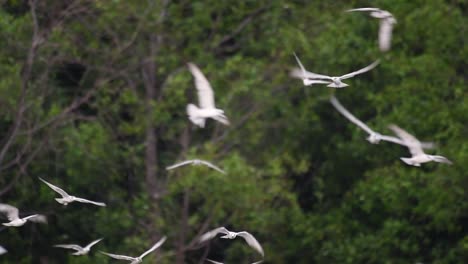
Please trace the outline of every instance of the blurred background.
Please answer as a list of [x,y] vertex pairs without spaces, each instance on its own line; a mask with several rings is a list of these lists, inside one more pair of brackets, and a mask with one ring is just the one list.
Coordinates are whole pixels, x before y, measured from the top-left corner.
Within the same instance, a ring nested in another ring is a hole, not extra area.
[[[265,263],[468,263],[468,94],[467,89],[468,45],[468,0],[291,1],[145,0],[2,0],[0,13],[0,202],[18,206],[21,216],[40,212],[48,216],[48,225],[30,223],[18,228],[0,228],[0,244],[9,251],[0,257],[0,263],[121,263],[101,254],[97,250],[138,257],[165,234],[168,239],[161,249],[145,257],[144,263],[206,263],[205,258],[230,263],[251,263],[262,258],[241,239],[230,240],[216,239],[205,245],[196,244],[199,234],[223,225],[231,230],[251,232],[265,248]],[[393,122],[422,140],[436,142],[437,148],[427,153],[447,156],[455,165],[428,163],[419,168],[408,166],[398,158],[411,156],[406,148],[391,143],[368,144],[365,133],[338,113],[327,100],[334,94],[350,112],[381,134],[393,135],[387,126]],[[197,64],[214,87],[216,106],[223,109],[232,123],[229,127],[209,119],[204,130],[193,126],[187,118],[185,106],[198,101],[193,79],[186,66],[187,61]],[[349,87],[335,90],[321,85],[304,87],[302,81],[289,77],[289,71],[297,65],[292,52],[297,53],[307,70],[323,74],[341,75],[361,68],[380,58],[382,63],[373,70],[348,80]],[[345,13],[346,9],[369,6],[390,11],[396,18],[391,51],[380,53],[377,42],[379,21],[365,12]],[[59,195],[39,181],[38,176],[78,196],[108,203],[106,208],[76,203],[64,207],[53,200]],[[203,167],[188,166],[169,172],[164,167],[189,158],[206,159],[226,170],[227,176]],[[51,247],[55,244],[85,244],[102,237],[102,241],[93,248],[89,256],[70,256],[71,251]]]

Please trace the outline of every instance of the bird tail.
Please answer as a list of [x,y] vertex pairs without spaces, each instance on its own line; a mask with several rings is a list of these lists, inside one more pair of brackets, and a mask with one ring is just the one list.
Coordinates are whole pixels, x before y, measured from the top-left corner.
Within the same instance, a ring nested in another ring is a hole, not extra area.
[[453,164],[450,160],[442,156],[435,155],[431,157],[434,159],[433,160],[437,162],[442,163],[449,164],[449,165]]
[[205,118],[199,116],[199,108],[196,106],[192,104],[188,104],[187,107],[187,113],[191,122],[198,126],[203,128],[205,124]]
[[402,161],[409,165],[420,167],[420,164],[418,163],[414,163],[414,161],[410,158],[400,158]]

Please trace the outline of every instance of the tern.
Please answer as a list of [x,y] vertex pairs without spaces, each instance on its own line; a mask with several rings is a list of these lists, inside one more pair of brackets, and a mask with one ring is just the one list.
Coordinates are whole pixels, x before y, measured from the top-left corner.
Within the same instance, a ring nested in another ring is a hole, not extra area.
[[359,70],[340,76],[329,76],[310,72],[306,71],[304,67],[296,55],[294,54],[295,57],[300,67],[301,68],[295,68],[291,71],[290,75],[293,77],[298,78],[303,80],[304,85],[308,86],[314,84],[328,84],[327,87],[338,88],[343,88],[349,86],[349,85],[341,81],[366,72],[371,70],[377,66],[380,62],[380,60],[377,60],[371,64]]
[[10,222],[6,223],[3,223],[4,226],[8,226],[17,227],[24,225],[28,220],[31,221],[41,223],[47,223],[46,218],[44,215],[37,214],[31,215],[28,216],[23,218],[19,218],[19,212],[18,208],[12,206],[7,204],[0,204],[0,212],[6,214],[7,217]]
[[220,227],[218,228],[217,228],[207,232],[200,237],[199,242],[201,243],[211,239],[215,237],[219,234],[223,234],[225,235],[220,237],[226,239],[234,239],[238,236],[242,237],[246,241],[248,245],[258,252],[264,257],[264,253],[263,249],[260,244],[255,238],[254,236],[249,233],[245,231],[237,232],[232,232],[228,230],[224,227]]
[[207,161],[196,159],[192,159],[194,160],[188,160],[178,163],[175,164],[165,168],[167,169],[165,170],[170,170],[183,166],[190,164],[193,165],[204,165],[213,169],[223,174],[226,174],[226,172],[218,167]]
[[411,158],[407,158],[401,157],[400,159],[404,162],[409,165],[420,167],[420,164],[432,161],[441,163],[452,164],[452,162],[445,157],[437,155],[429,155],[424,152],[420,141],[412,135],[407,132],[399,127],[395,125],[390,125],[389,127],[399,138],[403,140],[408,148],[412,156]]
[[137,264],[142,263],[142,259],[147,255],[155,250],[159,247],[165,242],[166,238],[166,236],[165,236],[162,238],[157,242],[148,250],[138,257],[132,257],[123,255],[119,255],[103,252],[101,250],[101,253],[106,255],[110,257],[115,259],[131,261],[131,263],[129,264]]
[[88,254],[92,246],[93,246],[102,240],[102,238],[92,242],[86,246],[84,248],[78,245],[74,244],[62,244],[54,245],[54,247],[56,247],[68,249],[72,249],[76,251],[77,252],[72,253],[72,255],[76,255],[76,256]]
[[379,47],[381,51],[388,51],[391,46],[391,42],[393,26],[398,22],[393,15],[389,12],[385,10],[382,10],[378,8],[358,8],[354,9],[350,9],[346,12],[352,12],[356,11],[365,12],[370,12],[370,16],[380,19],[379,34]]
[[101,202],[97,202],[77,197],[69,195],[69,194],[62,189],[50,183],[39,177],[40,180],[46,184],[53,190],[58,193],[63,197],[61,198],[55,198],[56,201],[61,204],[66,205],[70,203],[75,202],[88,203],[103,207],[107,206],[106,205],[106,204]]
[[[380,133],[374,131],[361,121],[353,115],[345,108],[341,104],[336,97],[332,96],[330,99],[331,104],[344,116],[353,123],[362,129],[370,135],[365,139],[374,144],[378,144],[381,140],[385,141],[390,142],[397,144],[406,146],[407,144],[402,140],[396,137],[389,136],[380,134]],[[424,148],[433,148],[435,143],[430,142],[421,142],[421,146]]]
[[195,85],[198,92],[199,108],[193,104],[187,104],[187,113],[191,121],[196,125],[203,128],[205,125],[205,119],[210,118],[214,119],[226,125],[230,125],[229,121],[225,115],[223,110],[215,107],[214,96],[213,90],[210,84],[199,68],[193,63],[187,63],[188,67],[195,80]]
[[[205,259],[208,261],[215,264],[225,264],[222,262],[220,262],[209,259]],[[263,262],[263,260],[258,261],[251,264],[259,264]]]
[[0,246],[0,255],[2,255],[6,253],[7,253],[7,251],[4,247]]

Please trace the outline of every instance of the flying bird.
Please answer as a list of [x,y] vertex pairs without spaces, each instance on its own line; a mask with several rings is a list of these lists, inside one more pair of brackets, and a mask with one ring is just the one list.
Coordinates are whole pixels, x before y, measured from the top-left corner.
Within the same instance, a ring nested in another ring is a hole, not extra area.
[[445,157],[437,155],[429,155],[424,152],[420,141],[415,137],[399,127],[395,125],[389,125],[389,129],[390,129],[401,139],[402,139],[405,144],[408,148],[412,156],[411,158],[399,158],[404,162],[409,165],[420,167],[420,164],[432,161],[441,163],[452,164],[452,162]]
[[198,92],[199,108],[193,104],[187,104],[187,113],[191,121],[196,125],[203,128],[205,125],[205,119],[210,118],[214,119],[226,125],[230,124],[228,119],[225,115],[223,110],[215,107],[214,96],[213,90],[210,84],[199,68],[193,63],[187,63],[188,67],[195,80],[195,85]]
[[4,247],[0,246],[0,255],[2,255],[6,253],[7,253],[7,251]]
[[[209,259],[205,259],[208,261],[215,264],[225,264],[222,262],[220,262]],[[258,261],[251,264],[259,264],[263,262],[263,260]]]
[[157,242],[148,250],[138,257],[131,257],[123,255],[119,255],[103,252],[101,250],[101,253],[106,255],[110,257],[115,259],[131,261],[131,263],[129,264],[137,264],[142,263],[142,259],[147,255],[155,250],[159,247],[165,242],[166,238],[166,236],[165,236],[162,238]]
[[197,166],[198,165],[204,165],[213,169],[223,174],[226,174],[226,172],[218,167],[207,161],[196,159],[192,159],[194,160],[188,160],[178,163],[175,164],[165,168],[167,169],[165,170],[171,170],[182,166],[189,165],[189,164]]
[[72,255],[77,255],[77,256],[81,255],[85,255],[88,254],[92,246],[93,246],[102,240],[102,238],[97,240],[96,240],[87,245],[88,246],[82,247],[81,246],[74,244],[62,244],[54,245],[54,247],[56,247],[68,249],[72,249],[76,251],[77,252],[72,253]]
[[62,189],[50,183],[39,177],[40,180],[46,184],[53,190],[58,193],[63,197],[61,198],[55,198],[56,201],[61,204],[66,205],[70,203],[75,202],[88,203],[103,207],[107,206],[106,205],[106,204],[101,202],[97,202],[77,197],[69,195],[69,194]]
[[377,66],[380,62],[380,60],[377,60],[371,64],[359,70],[340,76],[329,76],[321,74],[314,73],[306,71],[304,67],[296,55],[294,54],[295,57],[300,67],[301,68],[295,68],[291,71],[290,76],[297,78],[302,79],[305,86],[316,84],[328,84],[327,87],[337,88],[341,88],[349,86],[348,84],[342,82],[342,80],[348,79],[371,70]]
[[44,215],[36,214],[30,215],[26,217],[22,218],[19,218],[19,212],[18,208],[12,206],[7,204],[0,204],[0,212],[6,215],[7,217],[10,222],[6,223],[3,223],[4,226],[8,226],[17,227],[24,225],[28,220],[33,222],[42,223],[48,223],[46,222],[46,218]]
[[224,227],[220,227],[218,228],[217,228],[207,232],[200,237],[199,242],[201,243],[211,239],[215,237],[219,234],[223,234],[225,235],[220,237],[226,239],[234,239],[238,236],[242,237],[246,241],[248,245],[258,252],[264,257],[264,253],[263,249],[260,244],[255,238],[254,236],[249,233],[245,231],[237,232],[232,232],[228,230]]
[[[340,103],[336,97],[332,96],[330,99],[331,104],[335,107],[338,112],[339,112],[349,120],[356,125],[369,134],[366,140],[373,144],[378,144],[381,140],[385,141],[390,142],[397,144],[406,146],[406,143],[402,140],[396,137],[389,136],[380,134],[380,133],[374,131],[361,121],[353,115]],[[433,148],[435,143],[430,142],[421,142],[421,146],[424,148]]]
[[379,46],[380,50],[385,52],[389,50],[391,46],[391,42],[393,26],[398,22],[393,15],[389,12],[385,10],[382,10],[378,8],[357,8],[355,9],[350,9],[346,12],[352,12],[356,11],[365,12],[370,12],[370,16],[380,19],[379,34]]

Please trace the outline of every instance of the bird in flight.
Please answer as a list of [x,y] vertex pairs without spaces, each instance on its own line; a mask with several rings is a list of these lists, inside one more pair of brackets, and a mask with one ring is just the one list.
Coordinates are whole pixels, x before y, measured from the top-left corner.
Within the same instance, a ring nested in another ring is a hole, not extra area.
[[215,107],[214,96],[213,90],[209,82],[198,67],[192,63],[187,63],[188,67],[195,80],[195,85],[198,92],[199,108],[193,104],[187,104],[187,113],[191,121],[196,125],[203,128],[205,125],[205,119],[210,118],[214,119],[226,125],[230,124],[228,119],[225,115],[223,110]]
[[26,217],[22,218],[19,218],[19,212],[18,208],[12,206],[7,204],[0,204],[0,212],[6,215],[8,219],[11,222],[5,223],[3,223],[4,226],[8,226],[17,227],[24,225],[28,220],[31,221],[39,223],[47,223],[46,217],[44,215],[36,214],[30,215]]
[[147,255],[155,250],[161,246],[166,240],[166,236],[165,236],[162,238],[157,242],[148,250],[139,256],[137,257],[133,257],[122,255],[113,254],[104,252],[101,251],[101,253],[106,255],[110,257],[115,259],[122,260],[131,261],[131,263],[129,264],[137,264],[142,263],[142,259]]
[[96,240],[87,245],[88,246],[82,247],[81,246],[74,244],[62,244],[54,245],[54,247],[56,247],[68,249],[72,249],[76,251],[77,252],[72,253],[72,255],[84,255],[88,254],[92,246],[93,246],[102,240],[102,238],[97,240]]
[[[335,107],[337,111],[341,113],[344,116],[350,121],[356,125],[369,134],[369,135],[366,139],[373,144],[378,144],[381,140],[397,144],[406,146],[405,142],[399,138],[391,136],[383,135],[379,133],[374,131],[361,121],[353,115],[340,103],[336,97],[332,96],[330,99],[331,104]],[[435,143],[430,142],[421,142],[421,146],[424,148],[433,148]]]
[[75,202],[88,203],[103,207],[107,206],[106,205],[106,204],[101,202],[97,202],[77,197],[69,195],[69,194],[62,189],[50,183],[39,177],[40,180],[46,184],[53,190],[58,193],[63,197],[61,198],[55,198],[56,201],[61,204],[66,205],[70,203]]
[[370,12],[370,16],[380,19],[379,34],[379,46],[380,50],[384,52],[389,50],[391,46],[391,42],[393,26],[398,22],[393,15],[389,12],[385,10],[382,10],[378,8],[357,8],[355,9],[350,9],[346,12],[353,12],[357,11],[362,12]]
[[449,164],[453,163],[445,157],[438,155],[429,155],[424,152],[420,141],[415,137],[399,127],[395,125],[390,125],[389,128],[401,139],[402,139],[405,144],[408,148],[412,156],[411,158],[406,158],[402,157],[401,160],[409,165],[420,167],[420,164],[432,161],[442,163]]
[[188,160],[166,167],[166,170],[171,170],[182,166],[189,165],[189,164],[197,166],[198,165],[204,165],[213,169],[223,174],[226,174],[226,172],[218,167],[207,161],[196,159],[192,159],[194,160]]
[[340,76],[329,76],[321,74],[313,73],[306,70],[300,61],[296,54],[294,54],[297,62],[300,68],[294,68],[290,74],[292,77],[302,79],[305,86],[316,84],[328,84],[327,87],[338,88],[343,88],[349,86],[348,84],[342,82],[342,80],[348,79],[371,70],[377,66],[380,62],[380,59],[367,66],[359,70]]
[[207,232],[200,237],[199,242],[202,243],[215,237],[219,234],[223,234],[225,235],[220,237],[226,239],[234,239],[238,236],[242,237],[247,243],[247,244],[259,253],[264,257],[264,253],[263,249],[260,244],[255,238],[254,236],[249,233],[245,231],[237,232],[232,232],[228,230],[224,227],[220,227],[218,228],[217,228]]

